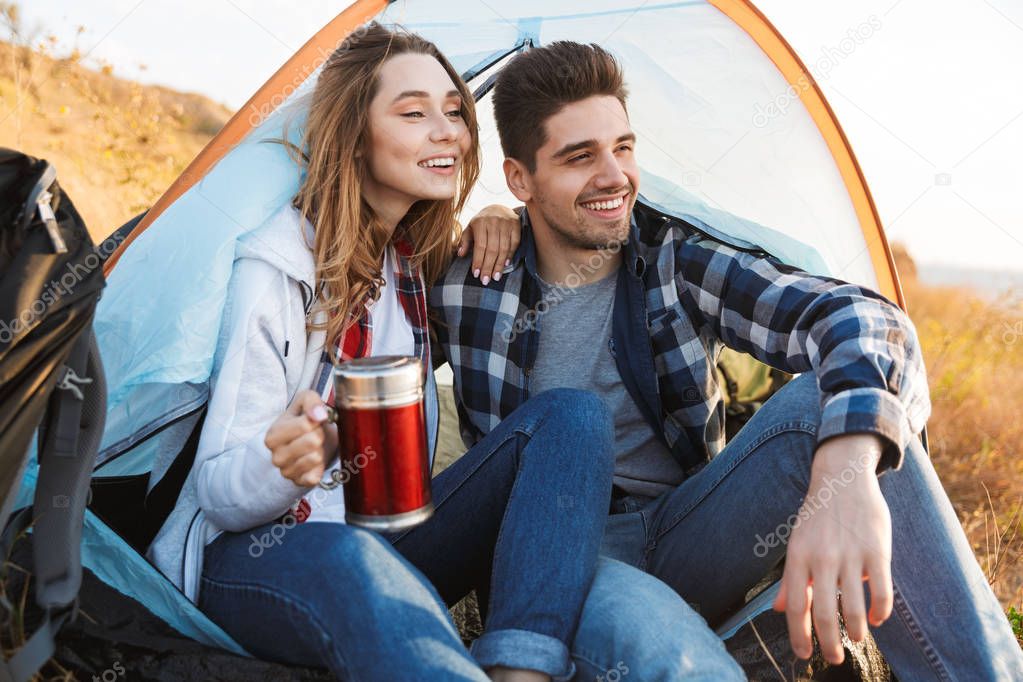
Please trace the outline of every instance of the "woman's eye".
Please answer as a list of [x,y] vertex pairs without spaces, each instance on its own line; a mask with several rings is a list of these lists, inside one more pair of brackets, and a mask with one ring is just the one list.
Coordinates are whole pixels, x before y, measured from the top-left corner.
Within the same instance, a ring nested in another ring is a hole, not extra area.
[[421,112],[417,111],[408,112],[401,114],[403,117],[414,118],[422,117],[425,115]]
[[458,109],[460,110],[455,110],[447,112],[447,116],[452,116],[458,118],[462,117],[463,113],[462,110]]

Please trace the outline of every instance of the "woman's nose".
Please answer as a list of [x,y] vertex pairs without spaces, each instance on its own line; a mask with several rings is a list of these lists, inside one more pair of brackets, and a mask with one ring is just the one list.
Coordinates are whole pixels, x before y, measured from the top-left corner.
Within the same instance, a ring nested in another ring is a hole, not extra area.
[[431,136],[434,141],[452,141],[458,138],[461,126],[460,127],[461,120],[453,120],[444,114],[433,127]]

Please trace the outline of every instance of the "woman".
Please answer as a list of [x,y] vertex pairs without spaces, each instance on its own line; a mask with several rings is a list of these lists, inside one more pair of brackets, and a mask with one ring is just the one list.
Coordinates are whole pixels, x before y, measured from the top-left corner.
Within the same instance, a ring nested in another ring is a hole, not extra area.
[[[568,650],[594,570],[610,497],[612,425],[600,399],[581,391],[559,390],[536,396],[433,481],[435,516],[419,526],[387,538],[344,524],[341,491],[317,487],[336,467],[337,429],[327,418],[332,360],[383,354],[415,355],[431,366],[424,291],[450,261],[455,218],[478,174],[478,140],[472,96],[453,68],[430,42],[371,23],[332,55],[324,67],[312,96],[303,137],[305,180],[294,201],[239,244],[212,380],[212,392],[194,465],[177,506],[149,553],[168,576],[178,571],[186,593],[245,648],[261,658],[328,667],[340,678],[356,680],[488,679],[565,679],[573,670]],[[485,632],[466,653],[445,609],[475,587],[489,603]],[[436,438],[436,388],[428,371],[427,406],[431,448]]]

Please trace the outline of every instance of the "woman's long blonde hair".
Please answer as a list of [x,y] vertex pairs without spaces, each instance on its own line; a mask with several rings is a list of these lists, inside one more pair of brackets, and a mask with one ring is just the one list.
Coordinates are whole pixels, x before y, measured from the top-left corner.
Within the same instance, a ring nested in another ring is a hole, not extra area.
[[326,313],[326,324],[311,324],[311,329],[326,329],[326,347],[334,361],[337,341],[359,316],[367,299],[376,299],[383,280],[380,265],[390,236],[362,196],[363,182],[369,172],[365,151],[369,142],[369,107],[377,92],[379,69],[388,58],[408,52],[432,56],[442,65],[461,95],[463,116],[472,142],[461,164],[457,193],[452,200],[422,200],[414,204],[394,233],[403,233],[413,245],[412,263],[422,270],[426,284],[431,285],[449,265],[458,228],[456,218],[479,175],[478,129],[473,96],[454,68],[432,42],[410,32],[392,31],[373,21],[353,32],[325,63],[313,90],[301,142],[302,150],[285,143],[296,160],[305,167],[306,176],[292,203],[315,228],[313,245],[318,290],[317,303]]

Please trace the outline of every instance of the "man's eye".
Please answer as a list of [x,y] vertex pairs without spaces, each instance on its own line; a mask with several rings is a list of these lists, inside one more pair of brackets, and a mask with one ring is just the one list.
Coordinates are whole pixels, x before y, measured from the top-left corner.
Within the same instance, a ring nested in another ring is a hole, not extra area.
[[621,151],[632,151],[632,149],[631,145],[623,145],[618,149]]
[[581,155],[574,156],[569,159],[570,160],[568,161],[573,163],[577,161],[583,160],[589,158],[589,154],[579,154]]

